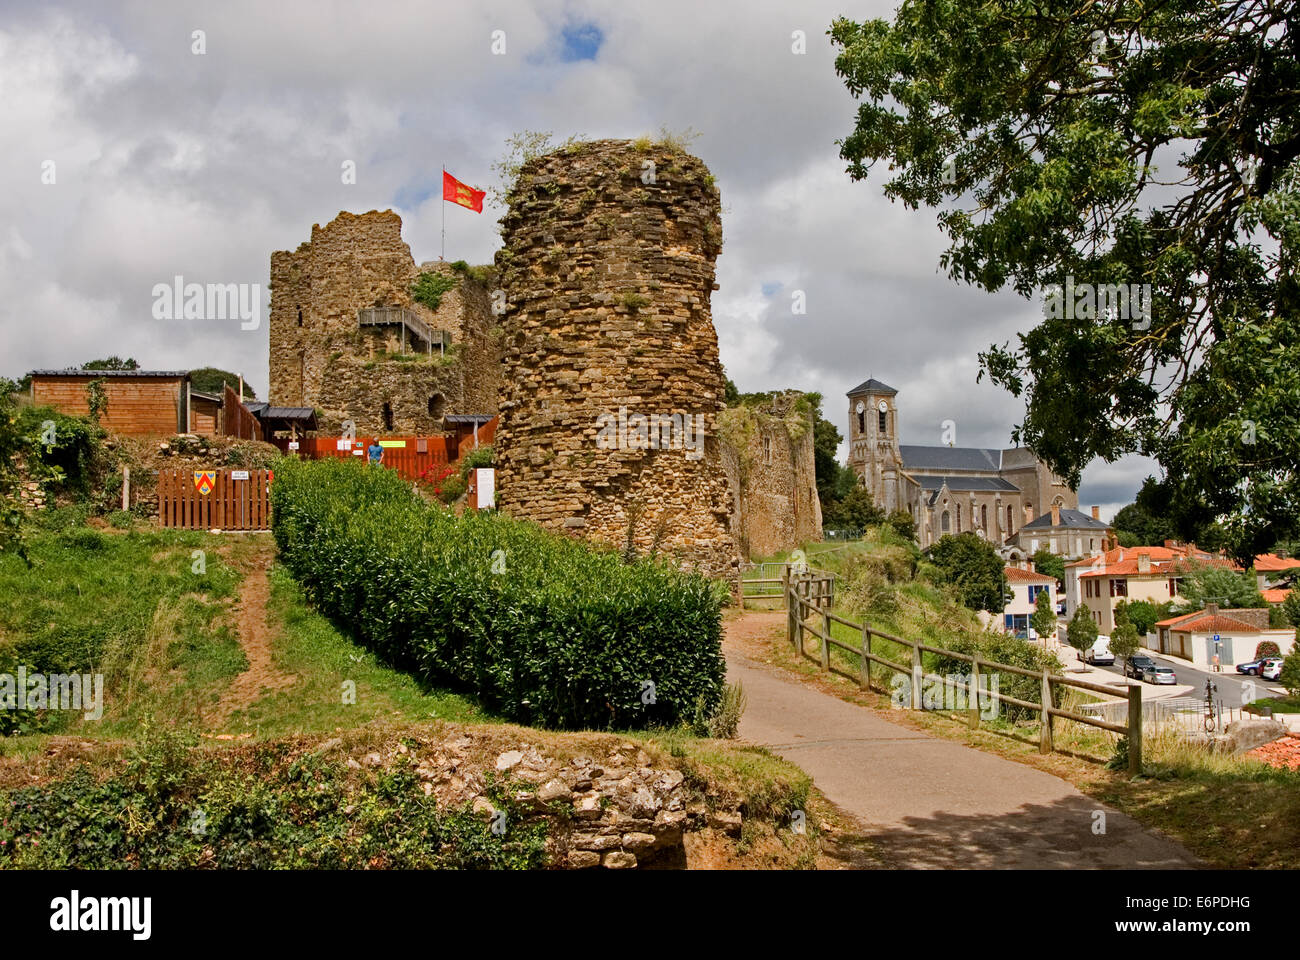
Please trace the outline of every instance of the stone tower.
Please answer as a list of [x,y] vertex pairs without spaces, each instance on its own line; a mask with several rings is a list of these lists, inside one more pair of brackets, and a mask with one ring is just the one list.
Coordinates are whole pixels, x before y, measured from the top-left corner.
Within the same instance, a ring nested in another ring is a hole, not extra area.
[[501,418],[496,435],[498,503],[507,513],[642,555],[655,552],[714,577],[736,578],[739,552],[729,529],[732,507],[716,426],[725,386],[709,307],[721,237],[719,197],[703,162],[663,144],[606,140],[575,145],[526,162],[511,193],[497,262],[507,300]]
[[890,512],[905,507],[902,491],[903,470],[899,444],[895,389],[877,380],[869,379],[849,392],[849,463],[870,493],[876,506]]

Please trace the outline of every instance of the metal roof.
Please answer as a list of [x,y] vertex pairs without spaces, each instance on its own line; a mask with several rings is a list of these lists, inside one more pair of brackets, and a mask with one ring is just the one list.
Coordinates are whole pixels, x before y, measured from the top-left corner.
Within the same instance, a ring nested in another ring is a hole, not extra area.
[[1019,488],[1008,481],[999,477],[985,477],[930,475],[914,475],[923,490],[937,490],[946,483],[951,490],[960,491],[986,491],[1019,492]]
[[77,376],[110,377],[165,378],[189,378],[189,371],[109,370],[75,368],[63,369],[40,369],[31,371],[30,376]]
[[897,390],[880,381],[873,378],[865,381],[848,392],[847,396],[852,396],[865,393],[895,395],[899,392]]
[[1001,466],[1001,450],[988,448],[964,448],[941,446],[900,445],[899,450],[905,469],[913,473],[929,471],[941,473],[951,470],[964,470],[997,472]]
[[268,406],[255,411],[259,419],[292,420],[315,420],[315,410],[310,407]]
[[[1109,524],[1076,510],[1068,508],[1060,508],[1060,527],[1105,530],[1109,529]],[[1051,513],[1047,512],[1027,523],[1020,529],[1049,529],[1053,527]]]

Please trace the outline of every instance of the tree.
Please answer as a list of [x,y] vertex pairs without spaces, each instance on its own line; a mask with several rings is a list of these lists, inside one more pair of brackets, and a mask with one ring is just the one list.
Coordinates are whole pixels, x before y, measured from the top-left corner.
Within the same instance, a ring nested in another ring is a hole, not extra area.
[[1147,476],[1133,503],[1120,509],[1111,523],[1122,546],[1159,546],[1167,540],[1186,540],[1209,549],[1217,549],[1226,543],[1224,531],[1214,522],[1202,522],[1182,506],[1173,485],[1158,481]]
[[1141,639],[1136,628],[1129,618],[1127,610],[1127,602],[1121,600],[1116,606],[1114,614],[1114,626],[1110,635],[1110,650],[1117,656],[1121,657],[1125,661],[1137,653],[1141,645]]
[[0,552],[14,552],[30,563],[21,529],[23,514],[16,495],[20,480],[16,464],[16,456],[26,447],[26,441],[19,426],[19,419],[12,398],[16,386],[12,381],[0,380]]
[[1265,602],[1258,589],[1255,577],[1248,571],[1239,572],[1226,567],[1200,563],[1189,563],[1183,569],[1183,578],[1179,591],[1181,599],[1180,611],[1188,612],[1201,609],[1206,603],[1214,602],[1221,608],[1238,608],[1265,607]]
[[1038,573],[1054,577],[1059,584],[1063,584],[1065,577],[1065,566],[1063,558],[1053,553],[1048,548],[1044,547],[1034,553],[1032,557],[1034,568]]
[[[214,367],[204,367],[190,371],[191,387],[193,391],[211,395],[221,396],[223,383],[228,384],[233,391],[239,391],[239,375]],[[243,387],[243,399],[257,400],[255,389],[245,380]]]
[[1057,624],[1057,616],[1050,599],[1050,590],[1044,589],[1037,594],[1035,605],[1035,610],[1031,617],[1031,624],[1040,639],[1045,641],[1050,638],[1055,639]]
[[894,510],[886,519],[886,523],[901,537],[912,542],[916,542],[916,527],[914,517],[905,509]]
[[955,585],[961,603],[971,609],[1000,613],[1004,610],[1007,583],[1002,559],[993,546],[973,532],[967,531],[957,535],[945,535],[927,550],[927,556],[938,569],[940,582]]
[[1172,602],[1166,601],[1158,604],[1145,600],[1127,601],[1126,608],[1128,617],[1140,637],[1144,637],[1154,632],[1155,624],[1161,620],[1169,617],[1172,611]]
[[1290,626],[1300,627],[1300,587],[1293,587],[1288,594],[1281,605],[1285,625]]
[[832,517],[834,525],[859,529],[878,524],[884,521],[883,511],[876,507],[870,492],[865,487],[857,486],[842,501],[833,506]]
[[1285,688],[1292,699],[1300,699],[1300,646],[1296,646],[1284,659],[1278,682]]
[[940,261],[952,277],[994,292],[1008,285],[1027,299],[1046,291],[1043,319],[1018,339],[981,353],[981,373],[1026,402],[1025,418],[1013,434],[1075,488],[1088,462],[1142,452],[1157,459],[1184,515],[1205,522],[1220,516],[1239,561],[1300,529],[1300,378],[1300,287],[1294,271],[1300,244],[1300,78],[1294,5],[1271,0],[1078,3],[1050,0],[1028,5],[1004,0],[903,0],[893,22],[835,20],[829,33],[839,49],[834,68],[860,103],[854,128],[839,144],[851,178],[861,180],[882,160],[893,173],[883,192],[911,208],[934,207],[950,242]]
[[91,370],[107,370],[126,371],[137,370],[141,367],[134,358],[123,359],[114,354],[107,358],[98,360],[93,360],[80,365],[80,369]]
[[1067,640],[1070,646],[1078,651],[1081,656],[1092,647],[1098,637],[1098,628],[1087,607],[1079,606],[1069,622],[1067,629]]

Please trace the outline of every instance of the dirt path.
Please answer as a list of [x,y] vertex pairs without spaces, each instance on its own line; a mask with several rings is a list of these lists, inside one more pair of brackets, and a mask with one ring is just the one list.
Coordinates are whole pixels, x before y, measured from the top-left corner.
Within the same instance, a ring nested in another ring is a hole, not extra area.
[[291,687],[297,680],[296,676],[283,673],[275,666],[271,650],[271,632],[267,623],[267,612],[270,595],[269,572],[274,553],[274,544],[266,543],[259,548],[249,561],[236,610],[236,627],[242,648],[249,665],[247,669],[235,677],[210,716],[209,723],[216,728],[226,724],[235,712],[257,701],[268,693]]
[[[888,721],[875,712],[821,692],[760,661],[762,648],[785,626],[785,611],[747,613],[727,622],[725,645],[729,680],[742,682],[749,702],[740,726],[740,735],[803,767],[829,799],[867,825],[870,838],[887,865],[903,868],[1002,868],[1006,869],[1185,868],[1201,864],[1178,844],[1147,830],[1131,818],[1084,795],[1072,785],[1040,770]],[[1103,815],[1105,833],[1094,832]]]

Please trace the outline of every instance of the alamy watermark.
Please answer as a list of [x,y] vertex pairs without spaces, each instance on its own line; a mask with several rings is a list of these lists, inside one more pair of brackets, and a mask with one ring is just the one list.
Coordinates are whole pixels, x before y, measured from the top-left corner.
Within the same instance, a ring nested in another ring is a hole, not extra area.
[[0,673],[0,709],[7,710],[83,710],[85,720],[100,720],[103,715],[103,691],[104,679],[102,674],[56,674],[28,673],[26,667],[19,666],[16,674]]
[[1043,311],[1045,317],[1051,319],[1091,319],[1102,317],[1131,321],[1134,329],[1143,330],[1150,328],[1152,315],[1152,284],[1106,284],[1076,283],[1072,275],[1067,275],[1065,284],[1052,284],[1045,289]]
[[705,428],[705,414],[629,414],[625,406],[621,406],[617,415],[606,413],[598,416],[596,422],[598,430],[596,441],[598,449],[605,450],[684,450],[687,460],[702,459]]
[[[982,719],[991,720],[998,716],[1000,702],[998,674],[981,673],[975,685],[975,697],[972,703],[969,695],[972,679],[971,674],[924,674],[921,685],[921,709],[926,710],[966,711],[972,707],[978,710]],[[891,679],[891,708],[896,709],[907,709],[911,707],[912,681],[911,676],[896,674]]]
[[152,316],[160,320],[217,320],[240,319],[240,330],[249,331],[259,329],[262,295],[259,283],[186,283],[182,275],[175,275],[171,284],[159,283],[154,285],[151,292],[153,297]]

